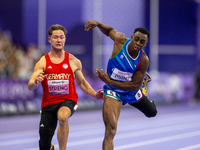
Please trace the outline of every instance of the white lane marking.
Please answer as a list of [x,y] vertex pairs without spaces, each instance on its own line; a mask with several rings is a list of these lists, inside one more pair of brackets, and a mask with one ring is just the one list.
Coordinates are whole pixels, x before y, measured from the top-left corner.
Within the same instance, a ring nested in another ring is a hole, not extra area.
[[[139,131],[135,131],[122,134],[117,134],[115,138],[116,139],[124,139],[132,137],[136,137],[144,135],[149,135],[158,133],[162,133],[166,132],[182,130],[189,129],[193,128],[198,127],[200,126],[200,122],[195,122],[197,123],[188,123],[184,124],[174,125],[163,127],[156,128],[152,129],[148,129]],[[104,132],[102,129],[92,129],[94,130],[80,131],[74,132],[71,134],[69,134],[69,138],[72,137],[77,137],[78,135],[82,136],[93,135],[98,134]],[[25,138],[27,139],[14,140],[8,141],[4,141],[0,142],[0,146],[11,145],[19,144],[23,143],[34,142],[38,141],[38,138]],[[71,143],[72,146],[77,145],[81,145],[85,144],[94,143],[102,141],[103,137],[99,138],[96,138],[83,140],[72,142],[69,142],[68,145],[69,147]],[[123,131],[128,130],[126,131],[130,130],[127,128],[123,128]],[[85,142],[82,142],[83,141]],[[74,144],[75,143],[77,144]]]
[[175,150],[191,150],[195,149],[200,148],[200,144],[195,144],[197,145],[194,145],[182,148],[178,149]]
[[183,134],[179,134],[171,136],[169,136],[161,138],[154,139],[141,142],[134,143],[120,146],[115,147],[115,150],[121,150],[136,147],[147,145],[158,143],[169,141],[181,139],[186,138],[197,136],[199,136],[200,134],[200,130],[197,131],[184,133]]

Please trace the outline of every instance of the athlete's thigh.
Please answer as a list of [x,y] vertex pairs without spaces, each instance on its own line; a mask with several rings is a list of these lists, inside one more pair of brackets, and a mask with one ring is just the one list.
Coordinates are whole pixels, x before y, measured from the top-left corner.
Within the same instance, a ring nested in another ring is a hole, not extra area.
[[62,102],[59,107],[57,114],[57,116],[58,120],[66,118],[67,119],[72,115],[74,106],[75,104],[75,102],[70,100],[65,100],[67,101]]
[[40,130],[42,131],[46,130],[45,131],[49,130],[49,132],[51,132],[53,134],[56,128],[57,124],[57,119],[56,112],[54,112],[54,106],[46,106],[46,107],[42,109],[41,115],[40,126]]
[[120,114],[121,108],[121,102],[117,100],[107,96],[104,97],[103,110],[103,118],[105,125],[108,124],[114,127],[117,126],[117,122]]
[[67,120],[68,120],[71,114],[71,110],[67,107],[65,106],[63,106],[59,108],[57,115],[58,120],[64,120],[62,119]]

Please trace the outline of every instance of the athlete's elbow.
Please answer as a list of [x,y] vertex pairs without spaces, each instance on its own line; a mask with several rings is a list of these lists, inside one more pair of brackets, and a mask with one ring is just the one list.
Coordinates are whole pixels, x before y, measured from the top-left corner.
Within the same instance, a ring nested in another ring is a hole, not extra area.
[[130,90],[130,91],[137,92],[139,89],[139,87],[132,86]]

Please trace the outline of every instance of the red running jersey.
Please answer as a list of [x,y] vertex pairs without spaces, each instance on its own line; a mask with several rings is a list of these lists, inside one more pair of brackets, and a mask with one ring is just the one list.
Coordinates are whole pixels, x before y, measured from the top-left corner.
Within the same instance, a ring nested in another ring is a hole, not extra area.
[[46,66],[45,70],[44,75],[47,74],[47,77],[43,80],[41,84],[43,88],[43,95],[41,108],[42,108],[49,105],[54,105],[58,103],[62,102],[66,100],[73,100],[77,105],[78,94],[77,96],[74,79],[74,75],[69,63],[69,53],[65,52],[65,58],[61,63],[57,64],[52,63],[48,54],[45,55],[46,61]]

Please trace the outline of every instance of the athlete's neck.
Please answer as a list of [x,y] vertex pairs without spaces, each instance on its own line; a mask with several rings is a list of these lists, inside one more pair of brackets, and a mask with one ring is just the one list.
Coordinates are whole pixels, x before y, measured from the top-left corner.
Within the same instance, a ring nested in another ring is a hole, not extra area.
[[128,49],[128,52],[130,56],[134,59],[137,58],[137,57],[139,53],[139,51],[133,51]]
[[53,63],[60,63],[64,60],[65,56],[65,51],[64,50],[56,51],[51,50],[49,53],[49,56],[50,58]]
[[54,50],[52,49],[49,53],[50,57],[62,58],[64,56],[65,52],[62,48],[62,50]]

